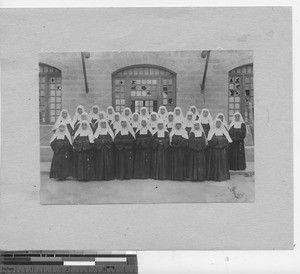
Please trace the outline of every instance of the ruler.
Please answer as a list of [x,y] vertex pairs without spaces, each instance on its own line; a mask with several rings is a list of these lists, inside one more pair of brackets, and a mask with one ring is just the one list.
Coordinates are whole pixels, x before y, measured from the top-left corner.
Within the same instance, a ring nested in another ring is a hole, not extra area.
[[88,273],[127,274],[138,274],[137,256],[135,252],[112,252],[90,251],[44,251],[41,250],[37,251],[0,251],[0,274],[16,274],[14,273],[23,274],[41,274],[48,273],[58,274],[69,273],[69,274]]

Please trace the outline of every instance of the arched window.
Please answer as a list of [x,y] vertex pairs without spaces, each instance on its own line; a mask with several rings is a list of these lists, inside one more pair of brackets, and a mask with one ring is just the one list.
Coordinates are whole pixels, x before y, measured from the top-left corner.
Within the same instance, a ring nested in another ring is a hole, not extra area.
[[141,107],[146,106],[150,112],[158,110],[159,106],[163,105],[167,107],[168,110],[173,110],[176,105],[176,73],[162,67],[150,65],[136,65],[134,66],[126,67],[116,71],[112,75],[112,86],[113,90],[112,95],[113,105],[116,111],[121,112],[126,107],[130,107],[133,112],[135,111],[139,112]]
[[254,101],[253,78],[253,64],[248,64],[236,68],[230,71],[229,72],[228,88],[229,92],[228,97],[228,110],[229,122],[234,112],[239,111],[242,115],[246,123],[248,124],[252,118],[251,112],[253,116],[254,105]]
[[54,124],[59,115],[62,108],[62,95],[61,76],[61,72],[59,69],[40,63],[39,66],[39,110],[40,124]]

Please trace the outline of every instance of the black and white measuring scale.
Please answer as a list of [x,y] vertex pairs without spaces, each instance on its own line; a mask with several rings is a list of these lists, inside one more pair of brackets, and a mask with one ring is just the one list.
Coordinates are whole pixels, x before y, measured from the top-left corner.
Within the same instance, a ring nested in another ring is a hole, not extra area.
[[22,274],[35,274],[54,273],[58,274],[69,273],[92,273],[137,274],[138,272],[137,257],[136,252],[113,252],[91,251],[40,251],[0,251],[0,274],[16,274],[14,273]]

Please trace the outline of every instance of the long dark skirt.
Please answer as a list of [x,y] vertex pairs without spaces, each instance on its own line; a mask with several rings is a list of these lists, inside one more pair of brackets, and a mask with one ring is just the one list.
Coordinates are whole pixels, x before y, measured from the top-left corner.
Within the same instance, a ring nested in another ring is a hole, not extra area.
[[51,164],[50,175],[49,177],[54,179],[63,180],[73,175],[73,150],[63,152],[55,153],[54,152]]
[[194,149],[189,149],[189,177],[188,175],[189,180],[194,181],[202,181],[206,180],[206,162],[205,149],[200,151],[192,150]]
[[144,149],[142,148],[137,148],[135,152],[134,171],[134,173],[133,178],[140,179],[145,179],[150,178],[151,172],[151,148]]
[[103,146],[100,150],[95,150],[95,175],[96,179],[101,180],[110,180],[114,179],[114,159],[113,148],[108,149],[108,148]]
[[170,169],[169,178],[172,180],[185,180],[187,176],[187,167],[188,167],[186,159],[187,151],[187,149],[183,147],[179,147],[177,148],[173,147],[169,150],[171,151],[170,156]]
[[244,145],[244,141],[233,141],[229,146],[229,166],[230,170],[245,170],[246,168],[245,150]]
[[229,169],[227,155],[227,149],[225,148],[210,148],[208,155],[207,178],[207,180],[220,181],[230,180],[230,176]]
[[153,150],[152,155],[152,167],[151,178],[159,180],[163,180],[168,179],[169,161],[169,148],[163,148],[165,147],[159,145]]
[[75,161],[74,170],[74,177],[81,181],[85,181],[94,180],[95,178],[95,172],[93,154],[93,149],[89,149],[91,150],[83,151],[75,151],[74,154],[74,163]]
[[133,175],[134,160],[133,155],[133,149],[126,150],[125,148],[121,150],[116,149],[115,152],[116,152],[115,163],[115,168],[116,166],[115,172],[116,178],[121,180],[126,179],[131,179]]

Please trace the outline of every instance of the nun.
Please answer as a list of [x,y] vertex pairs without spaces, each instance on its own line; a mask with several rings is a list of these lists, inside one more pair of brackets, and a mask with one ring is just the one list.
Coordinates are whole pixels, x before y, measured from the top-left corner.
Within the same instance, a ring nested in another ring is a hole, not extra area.
[[169,133],[171,132],[175,125],[174,122],[174,113],[172,112],[168,112],[166,127]]
[[212,115],[211,117],[209,110],[207,108],[203,108],[205,109],[202,109],[199,119],[201,123],[202,127],[204,130],[206,137],[207,137],[210,130],[212,126],[213,122]]
[[[76,123],[74,125],[74,134],[76,133],[80,126],[81,121],[89,121],[89,118],[88,114],[85,112],[83,112],[77,119]],[[92,130],[92,126],[90,122],[89,123],[89,125],[91,128]]]
[[63,109],[60,113],[60,114],[57,120],[52,129],[53,132],[55,133],[55,132],[61,123],[64,123],[66,125],[67,129],[72,137],[74,133],[72,118],[71,120],[71,118],[69,113],[67,109]]
[[148,107],[142,107],[140,110],[140,119],[145,118],[148,120],[149,120],[149,112],[147,108]]
[[228,132],[223,125],[221,119],[216,119],[207,137],[209,149],[207,164],[207,180],[218,181],[224,181],[230,179],[229,167],[228,163],[227,148],[232,141],[230,137]]
[[140,127],[138,129],[135,135],[136,139],[135,155],[134,164],[134,173],[133,178],[138,179],[145,179],[150,178],[151,172],[151,165],[152,143],[152,130],[150,126],[149,127],[148,122],[146,118],[142,118]]
[[177,122],[178,120],[183,123],[184,121],[184,116],[182,110],[178,105],[176,108],[175,106],[174,113],[174,118]]
[[134,112],[132,118],[132,120],[131,125],[135,133],[136,133],[137,129],[139,128],[141,124],[139,123],[141,123],[140,116],[138,112]]
[[176,120],[175,125],[170,134],[171,151],[170,160],[170,171],[169,178],[172,180],[185,180],[187,177],[187,172],[188,164],[187,160],[188,138],[187,132],[183,127],[182,123],[180,120]]
[[132,112],[130,108],[129,107],[125,107],[122,113],[122,118],[125,118],[128,124],[130,124],[132,120]]
[[112,121],[113,123],[115,111],[113,107],[111,106],[110,105],[107,109],[107,120],[109,125],[111,125]]
[[165,124],[163,120],[159,119],[157,123],[157,127],[155,131],[154,132],[152,139],[152,161],[151,178],[159,180],[163,180],[168,179],[169,163],[169,150],[170,142],[169,133],[165,126]]
[[158,114],[158,118],[164,122],[165,124],[167,121],[168,112],[166,107],[162,105],[162,106],[159,107]]
[[51,164],[50,174],[50,178],[53,178],[60,181],[64,181],[68,177],[73,175],[73,161],[72,163],[73,155],[73,151],[71,135],[70,134],[65,123],[61,121],[57,128],[50,141],[50,144],[53,151],[53,156]]
[[120,113],[116,112],[114,115],[114,118],[110,126],[114,134],[116,134],[116,132],[120,129],[121,125],[121,117]]
[[73,141],[74,149],[74,177],[80,181],[89,181],[95,179],[94,158],[93,147],[94,149],[94,138],[92,130],[88,121],[86,120],[82,120],[79,127],[74,136],[74,143]]
[[215,118],[216,119],[220,119],[222,122],[224,127],[228,130],[228,125],[224,114],[222,113],[218,113]]
[[229,127],[229,133],[231,138],[233,142],[230,144],[229,149],[229,166],[230,170],[245,170],[246,168],[245,148],[244,144],[244,140],[246,136],[246,126],[242,116],[239,112],[237,112],[232,116],[232,120],[231,123]]
[[108,123],[105,119],[101,119],[99,125],[99,126],[94,135],[95,157],[95,178],[99,180],[110,180],[114,179],[114,156],[113,145],[114,135]]
[[190,110],[193,114],[193,117],[195,121],[198,120],[200,116],[196,107],[197,106],[192,105],[191,107],[190,105],[189,112]]
[[157,126],[158,116],[156,112],[151,112],[149,122],[149,126],[151,127],[152,131],[156,129]]
[[115,176],[116,178],[121,180],[126,179],[131,179],[133,175],[134,159],[133,155],[134,151],[135,139],[135,134],[132,128],[128,122],[126,118],[122,117],[121,122],[121,126],[116,132],[114,141],[115,147]]
[[99,113],[100,109],[98,105],[94,105],[90,111],[89,116],[89,120],[92,126],[94,126],[96,122],[100,121],[99,120]]
[[193,114],[191,111],[188,111],[185,118],[184,125],[186,130],[188,134],[188,136],[191,131],[194,125],[194,121],[195,121]]
[[85,113],[85,109],[84,108],[82,105],[78,105],[76,109],[75,114],[73,118],[73,127],[74,129],[77,124],[78,123],[80,122],[80,118],[82,113]]
[[205,134],[200,122],[201,121],[195,121],[189,135],[189,166],[188,179],[192,181],[202,181],[206,180],[206,160],[205,149],[207,145],[207,142]]

